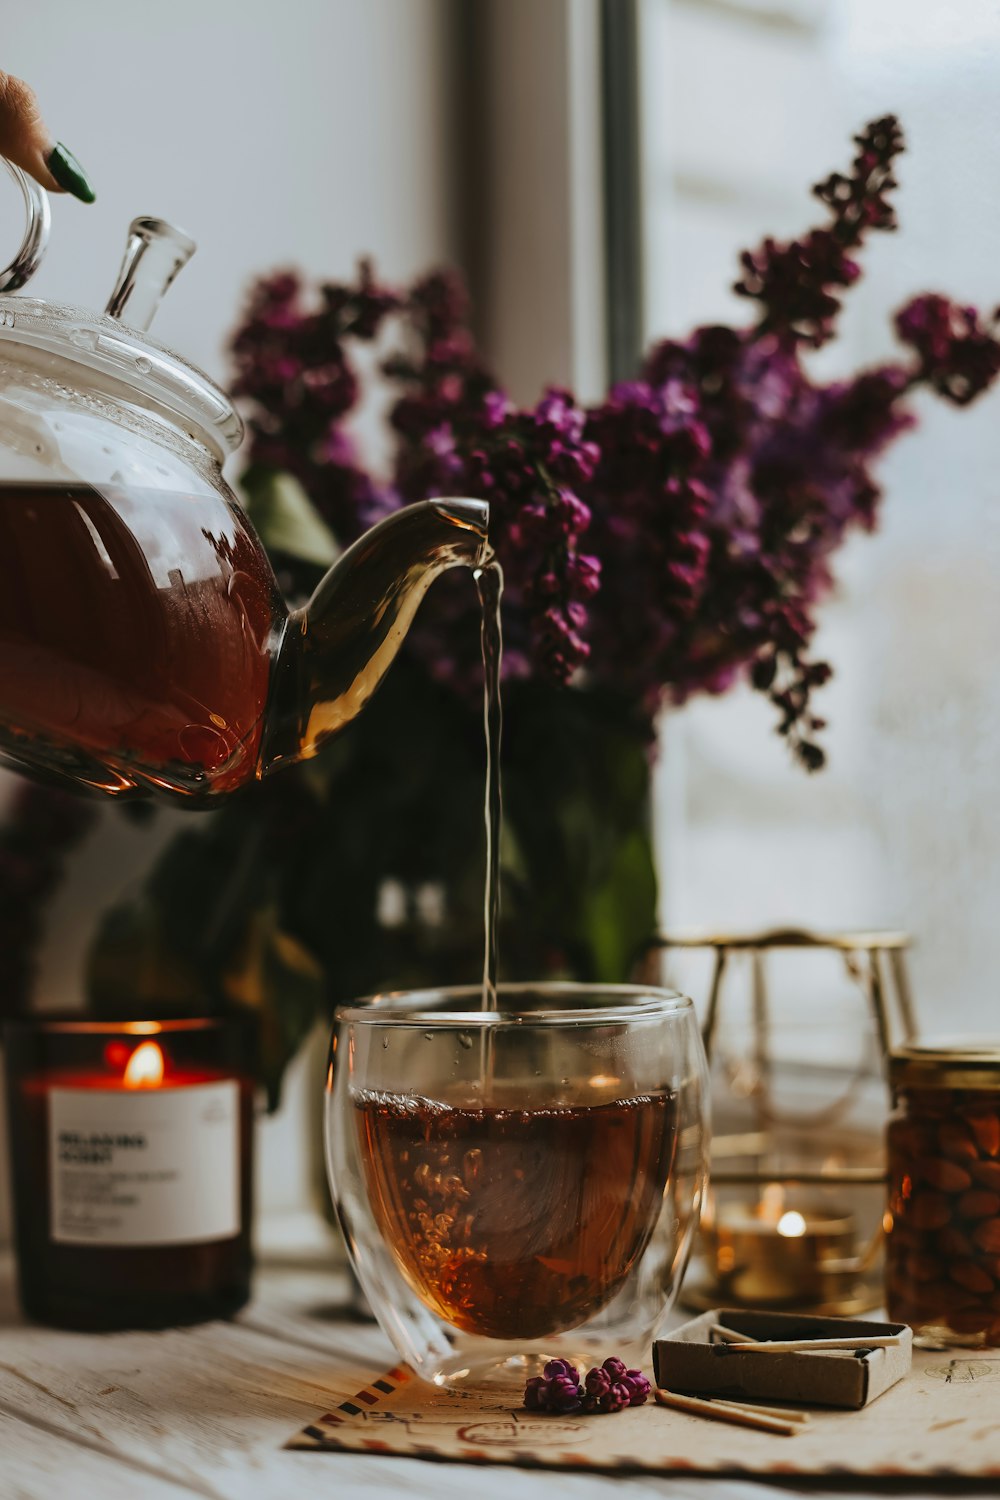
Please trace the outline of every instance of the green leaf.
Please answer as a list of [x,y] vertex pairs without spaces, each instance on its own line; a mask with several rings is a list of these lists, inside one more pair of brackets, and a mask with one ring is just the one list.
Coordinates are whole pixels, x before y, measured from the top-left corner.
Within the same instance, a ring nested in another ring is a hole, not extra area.
[[240,482],[246,510],[268,552],[327,568],[336,560],[339,550],[336,540],[296,479],[285,472],[255,465],[247,469]]
[[593,982],[613,983],[627,980],[637,960],[652,938],[655,924],[657,885],[650,838],[641,830],[635,830],[619,843],[605,880],[581,894],[579,942],[590,952]]

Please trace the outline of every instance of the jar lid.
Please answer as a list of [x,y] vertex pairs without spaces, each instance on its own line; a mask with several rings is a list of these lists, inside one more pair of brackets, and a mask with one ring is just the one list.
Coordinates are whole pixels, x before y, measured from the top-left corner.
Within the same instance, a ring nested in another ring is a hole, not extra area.
[[[241,443],[243,423],[226,395],[205,374],[150,337],[146,331],[164,293],[195,250],[195,242],[181,230],[156,217],[145,216],[133,220],[119,276],[104,313],[16,295],[0,295],[0,359],[6,346],[21,344],[118,381],[141,397],[150,398],[179,418],[182,426],[223,460]],[[26,207],[27,223],[23,245],[11,265],[0,271],[0,293],[11,293],[23,287],[43,257],[49,232],[49,212],[44,189],[0,157],[20,186]],[[78,388],[85,394],[89,383],[82,373]]]
[[979,1038],[974,1036],[944,1036],[894,1048],[889,1055],[890,1081],[895,1088],[910,1088],[973,1090],[1000,1089],[1000,1040]]

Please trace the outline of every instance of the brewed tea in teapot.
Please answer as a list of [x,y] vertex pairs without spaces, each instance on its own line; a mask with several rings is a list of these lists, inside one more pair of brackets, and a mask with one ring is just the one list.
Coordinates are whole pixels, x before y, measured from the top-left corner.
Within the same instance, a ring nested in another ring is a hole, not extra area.
[[[19,766],[115,794],[166,793],[190,803],[215,799],[281,766],[310,756],[363,707],[391,662],[428,587],[445,568],[488,562],[488,506],[480,500],[432,500],[398,510],[358,540],[331,569],[304,610],[288,613],[264,549],[222,475],[222,464],[242,441],[242,422],[226,396],[206,376],[148,337],[146,329],[166,288],[195,249],[188,238],[159,219],[135,219],[119,279],[104,315],[22,296],[0,295],[0,756]],[[37,261],[40,217],[47,215],[42,190],[16,173],[30,208],[28,242]],[[0,289],[23,285],[25,250],[0,279]]]

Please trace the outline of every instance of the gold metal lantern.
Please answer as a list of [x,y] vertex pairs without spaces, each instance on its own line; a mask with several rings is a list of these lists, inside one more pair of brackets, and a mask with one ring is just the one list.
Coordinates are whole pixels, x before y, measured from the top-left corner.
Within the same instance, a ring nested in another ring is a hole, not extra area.
[[750,933],[672,933],[657,941],[667,979],[699,1002],[705,1047],[711,1071],[713,1117],[712,1184],[700,1230],[699,1252],[683,1293],[689,1304],[785,1307],[849,1316],[881,1302],[880,1259],[886,1174],[884,1129],[888,1108],[887,1059],[891,1043],[914,1039],[915,1025],[905,958],[910,939],[901,932],[871,931],[820,933],[789,928]]

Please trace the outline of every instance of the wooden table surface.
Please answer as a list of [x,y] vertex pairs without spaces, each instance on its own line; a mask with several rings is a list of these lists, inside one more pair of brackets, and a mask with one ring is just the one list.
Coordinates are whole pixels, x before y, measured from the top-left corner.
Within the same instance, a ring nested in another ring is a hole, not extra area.
[[[282,1446],[293,1433],[395,1360],[389,1345],[376,1326],[351,1319],[345,1310],[346,1278],[323,1257],[301,1254],[262,1257],[253,1303],[236,1320],[153,1334],[83,1335],[25,1324],[17,1309],[10,1256],[0,1257],[0,1500],[175,1500],[183,1494],[230,1500],[327,1500],[333,1497],[418,1497],[422,1500],[511,1500],[594,1500],[613,1491],[624,1500],[764,1500],[839,1492],[836,1487],[786,1485],[713,1477],[589,1476],[328,1453],[294,1453]],[[890,1492],[914,1497],[956,1492],[931,1485]],[[887,1492],[850,1486],[856,1500]]]

